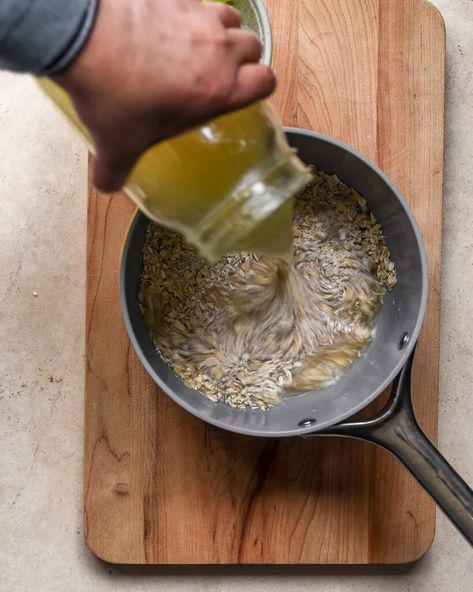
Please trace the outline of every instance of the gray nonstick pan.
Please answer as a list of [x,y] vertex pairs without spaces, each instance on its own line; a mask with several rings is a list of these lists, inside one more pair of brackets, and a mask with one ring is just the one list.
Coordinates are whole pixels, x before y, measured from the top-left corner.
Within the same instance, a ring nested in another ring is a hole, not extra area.
[[[142,263],[142,250],[148,220],[139,213],[132,222],[124,248],[121,271],[121,299],[126,326],[132,343],[143,364],[156,383],[176,402],[195,416],[218,427],[250,436],[276,437],[329,435],[355,437],[373,442],[387,449],[396,456],[425,488],[465,537],[473,545],[473,492],[430,442],[417,424],[411,403],[410,382],[415,347],[423,322],[428,291],[425,253],[421,236],[412,214],[400,192],[378,168],[361,155],[335,140],[310,131],[288,129],[288,138],[303,160],[339,177],[343,182],[355,188],[366,198],[369,207],[381,224],[397,271],[398,283],[394,290],[387,295],[377,319],[374,339],[362,357],[332,387],[285,399],[280,405],[266,410],[238,410],[221,403],[213,403],[201,394],[186,387],[159,355],[150,336],[139,307],[138,293]],[[372,420],[353,422],[348,419],[372,402],[394,381],[393,396],[385,409]]]

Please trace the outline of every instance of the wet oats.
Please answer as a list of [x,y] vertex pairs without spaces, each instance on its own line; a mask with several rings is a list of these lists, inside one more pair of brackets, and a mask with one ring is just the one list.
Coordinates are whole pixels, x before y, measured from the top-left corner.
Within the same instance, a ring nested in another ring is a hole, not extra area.
[[213,401],[221,401],[238,408],[266,408],[279,402],[282,397],[330,385],[360,356],[372,338],[375,318],[381,305],[384,294],[396,285],[396,273],[379,224],[367,207],[364,198],[334,177],[314,168],[314,180],[296,200],[293,230],[293,260],[291,265],[249,253],[234,253],[209,266],[174,232],[150,222],[143,251],[144,265],[140,294],[140,305],[156,345],[162,356],[189,387],[198,390]]

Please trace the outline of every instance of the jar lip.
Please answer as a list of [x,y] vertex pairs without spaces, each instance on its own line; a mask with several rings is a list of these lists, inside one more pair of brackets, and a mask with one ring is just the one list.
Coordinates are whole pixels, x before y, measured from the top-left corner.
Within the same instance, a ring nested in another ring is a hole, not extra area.
[[235,246],[251,234],[252,230],[302,189],[313,178],[310,169],[297,157],[297,151],[293,148],[289,148],[275,160],[269,161],[257,177],[252,179],[249,183],[235,191],[205,217],[191,233],[186,235],[187,240],[198,249],[210,263],[215,263],[219,258],[235,249]]
[[249,3],[255,15],[257,21],[259,32],[259,36],[263,46],[263,50],[261,58],[261,62],[267,65],[271,65],[272,61],[273,48],[272,39],[272,26],[268,11],[263,0],[249,0]]

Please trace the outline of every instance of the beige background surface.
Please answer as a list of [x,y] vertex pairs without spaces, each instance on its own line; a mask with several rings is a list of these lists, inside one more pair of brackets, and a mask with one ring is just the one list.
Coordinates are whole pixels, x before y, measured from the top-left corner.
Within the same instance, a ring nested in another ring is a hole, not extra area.
[[[58,591],[157,590],[262,591],[272,589],[302,591],[318,587],[331,591],[458,591],[472,589],[473,552],[441,515],[438,520],[438,533],[432,548],[425,558],[414,565],[396,568],[240,569],[147,569],[107,566],[94,558],[82,542],[82,426],[83,404],[86,176],[86,150],[28,78],[0,74],[0,587],[2,591]],[[473,474],[473,264],[473,0],[435,0],[446,20],[448,51],[446,156],[440,415],[440,448],[471,484]]]

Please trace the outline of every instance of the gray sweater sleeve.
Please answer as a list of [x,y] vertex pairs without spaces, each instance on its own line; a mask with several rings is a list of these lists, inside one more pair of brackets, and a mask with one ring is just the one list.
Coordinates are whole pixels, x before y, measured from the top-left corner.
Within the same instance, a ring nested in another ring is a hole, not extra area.
[[35,74],[49,74],[56,73],[68,66],[79,53],[93,28],[99,0],[0,0],[0,68],[20,72],[29,72]]

